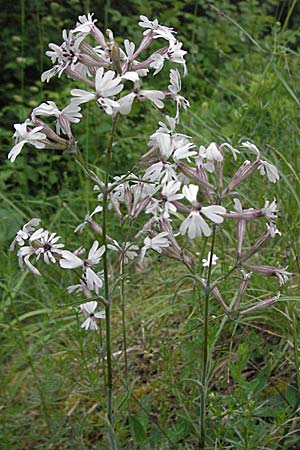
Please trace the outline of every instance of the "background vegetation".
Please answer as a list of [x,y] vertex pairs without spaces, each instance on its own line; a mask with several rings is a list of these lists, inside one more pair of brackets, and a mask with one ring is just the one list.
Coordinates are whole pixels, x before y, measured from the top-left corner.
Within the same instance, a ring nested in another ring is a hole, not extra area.
[[[102,399],[104,386],[99,382],[97,336],[81,332],[75,312],[78,300],[67,295],[65,287],[74,281],[68,272],[62,277],[53,266],[41,279],[19,270],[15,256],[7,249],[18,227],[32,217],[41,217],[45,225],[61,234],[67,247],[76,247],[73,229],[95,205],[92,187],[69,155],[27,147],[13,165],[7,161],[7,154],[12,145],[12,124],[24,120],[33,107],[46,100],[54,100],[59,107],[67,104],[71,82],[64,77],[44,85],[40,81],[40,73],[50,66],[44,54],[49,42],[61,43],[61,29],[72,28],[79,14],[93,11],[104,29],[111,28],[120,42],[126,37],[137,42],[139,34],[138,15],[143,14],[175,28],[189,53],[187,57],[189,74],[184,81],[183,92],[193,107],[182,119],[183,131],[194,136],[196,144],[227,140],[236,145],[245,138],[253,141],[278,168],[282,177],[275,190],[281,214],[280,229],[283,233],[277,246],[263,254],[268,262],[277,266],[287,265],[296,275],[285,289],[279,303],[267,312],[254,314],[235,322],[226,322],[217,306],[213,306],[210,341],[212,352],[209,403],[209,440],[211,449],[299,449],[299,422],[300,390],[298,352],[300,287],[299,283],[300,157],[299,105],[300,101],[299,18],[299,3],[292,0],[200,1],[78,1],[22,1],[2,4],[0,53],[3,71],[0,85],[1,111],[0,196],[2,203],[0,212],[1,278],[2,301],[0,307],[1,329],[1,449],[107,449]],[[181,269],[162,260],[155,261],[154,269],[128,278],[127,286],[131,384],[128,392],[122,384],[123,358],[117,355],[115,361],[116,429],[121,449],[197,449],[199,387],[195,381],[201,362],[201,317],[198,298],[190,281],[173,284],[182,276]],[[133,115],[120,123],[113,161],[114,174],[123,173],[146,148],[148,137],[157,128],[157,113],[146,106],[134,109]],[[105,116],[100,124],[93,108],[89,106],[88,115],[74,131],[88,161],[100,168],[110,124]],[[259,175],[249,183],[244,195],[255,203],[257,190],[267,199],[274,194],[274,186],[266,186]],[[120,310],[117,298],[114,308],[113,346],[116,353],[121,346]],[[257,280],[257,293],[272,287]],[[219,260],[227,257],[229,241],[225,245]],[[87,233],[85,237],[87,246],[93,237]],[[228,300],[232,294],[228,285]]]

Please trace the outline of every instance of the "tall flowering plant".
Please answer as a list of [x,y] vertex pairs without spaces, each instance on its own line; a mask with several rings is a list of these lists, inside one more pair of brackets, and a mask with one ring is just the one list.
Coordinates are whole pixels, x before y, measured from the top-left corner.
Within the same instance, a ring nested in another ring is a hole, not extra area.
[[[89,226],[97,236],[87,252],[81,245],[75,250],[66,249],[56,234],[40,227],[40,219],[30,219],[16,234],[10,249],[16,249],[20,267],[26,267],[35,275],[42,275],[36,264],[41,259],[47,264],[57,264],[62,270],[72,270],[77,281],[67,288],[70,295],[78,294],[83,299],[79,306],[83,319],[82,328],[87,331],[99,331],[102,340],[102,320],[105,324],[105,356],[102,360],[106,367],[107,417],[111,448],[118,448],[114,432],[113,383],[111,329],[111,309],[115,283],[119,283],[122,312],[123,338],[126,382],[128,377],[124,279],[127,267],[133,264],[140,270],[148,263],[151,253],[155,252],[181,262],[203,294],[203,334],[202,367],[199,379],[201,387],[201,424],[199,436],[199,447],[204,449],[206,440],[205,429],[207,384],[208,374],[208,332],[210,299],[217,301],[229,320],[272,305],[279,297],[279,292],[258,300],[249,307],[243,307],[243,298],[250,286],[252,273],[277,277],[281,287],[291,274],[287,270],[256,263],[255,256],[263,246],[280,234],[276,226],[278,210],[276,200],[263,200],[256,209],[242,204],[239,188],[256,170],[272,184],[280,179],[276,167],[262,158],[260,150],[251,142],[243,142],[238,150],[230,144],[212,142],[207,146],[197,146],[190,136],[178,132],[181,109],[189,108],[189,103],[181,94],[181,76],[176,63],[186,76],[185,52],[174,30],[140,15],[139,25],[144,30],[141,42],[137,45],[125,38],[123,47],[118,45],[111,30],[107,30],[105,35],[97,26],[92,14],[79,16],[75,29],[63,32],[63,43],[59,45],[51,43],[47,53],[54,66],[42,74],[42,81],[48,82],[55,76],[64,75],[85,86],[71,90],[72,100],[61,111],[53,101],[45,102],[33,109],[30,117],[22,124],[15,124],[15,144],[7,156],[13,163],[27,143],[39,149],[59,149],[70,153],[82,166],[86,174],[93,182],[96,195],[94,211],[85,215],[83,222],[76,227],[75,232],[80,235]],[[131,170],[114,177],[110,176],[110,166],[113,155],[113,144],[119,119],[130,113],[134,103],[149,102],[152,107],[162,110],[169,99],[175,103],[174,118],[166,115],[150,138],[147,149]],[[72,127],[81,121],[84,111],[84,103],[93,102],[99,107],[100,114],[110,115],[112,125],[110,139],[107,146],[103,180],[84,163]],[[232,258],[226,274],[214,280],[212,269],[219,259],[215,252],[218,237],[227,225],[229,230],[236,229],[236,248],[230,251]],[[168,86],[160,90],[142,88],[143,79],[156,76],[164,67],[167,61],[171,63]],[[250,246],[245,247],[245,238],[250,222],[265,221],[265,229]],[[199,263],[193,250],[201,238],[210,238],[209,253],[201,256],[203,269],[199,272]],[[238,279],[234,299],[226,299],[222,293],[222,285],[231,277]],[[108,232],[107,218],[114,213],[121,228],[117,237]],[[117,258],[116,271],[109,273],[109,260]],[[151,53],[151,43],[161,41],[162,47]],[[251,159],[242,158],[246,153]],[[226,174],[228,166],[232,173]]]

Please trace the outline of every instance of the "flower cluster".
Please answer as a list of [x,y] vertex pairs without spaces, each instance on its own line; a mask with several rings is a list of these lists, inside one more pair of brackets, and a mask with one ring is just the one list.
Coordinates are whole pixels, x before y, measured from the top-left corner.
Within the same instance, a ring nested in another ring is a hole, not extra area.
[[[179,95],[181,87],[181,80],[179,70],[170,69],[170,84],[165,90],[142,89],[142,78],[150,74],[156,75],[162,70],[166,60],[181,65],[186,74],[186,65],[184,57],[186,53],[182,48],[182,43],[177,40],[173,29],[158,24],[157,20],[151,21],[143,15],[139,24],[144,30],[142,39],[137,48],[133,42],[125,38],[123,49],[118,45],[111,30],[107,30],[107,39],[96,25],[97,20],[93,18],[93,14],[79,16],[76,27],[68,32],[64,30],[62,34],[63,40],[62,45],[49,44],[50,50],[45,53],[50,57],[53,67],[42,74],[42,81],[49,82],[52,77],[56,76],[60,77],[64,73],[69,77],[86,85],[87,89],[72,89],[71,93],[73,97],[69,105],[60,110],[53,101],[43,103],[32,111],[31,117],[22,124],[15,124],[15,144],[9,153],[8,157],[13,163],[25,144],[30,144],[39,149],[57,149],[75,152],[77,147],[71,128],[71,124],[78,123],[82,117],[80,104],[93,101],[110,116],[114,116],[118,113],[125,115],[130,113],[134,101],[149,101],[159,109],[163,108],[165,99],[175,99],[177,106],[177,120],[181,106],[186,109],[189,105],[188,101]],[[141,55],[159,38],[168,43],[144,59]],[[39,117],[55,117],[55,131]],[[94,47],[89,43],[94,40]]]
[[[186,74],[185,55],[181,42],[177,41],[174,30],[142,16],[139,25],[144,29],[142,40],[138,46],[126,39],[122,50],[116,42],[111,30],[107,30],[107,39],[97,25],[92,13],[79,17],[76,27],[68,33],[64,31],[62,45],[51,44],[47,53],[54,66],[42,75],[42,80],[47,82],[54,76],[64,74],[73,79],[85,83],[86,89],[71,89],[73,98],[70,104],[60,111],[53,101],[43,103],[32,111],[31,117],[22,124],[15,125],[15,145],[8,155],[12,163],[27,142],[38,148],[52,148],[76,151],[76,142],[70,125],[78,123],[82,117],[80,105],[92,101],[115,121],[116,115],[129,114],[134,102],[149,100],[154,107],[162,109],[167,98],[175,103],[176,112],[174,118],[166,115],[150,138],[147,151],[142,155],[132,171],[117,176],[105,183],[93,171],[87,171],[96,184],[94,188],[97,192],[98,204],[93,212],[85,215],[84,222],[76,227],[75,232],[82,232],[87,225],[102,238],[103,246],[95,239],[85,259],[83,246],[74,251],[65,250],[56,235],[38,227],[39,219],[33,219],[17,232],[12,248],[18,243],[18,256],[20,266],[26,265],[33,274],[40,275],[39,271],[32,263],[32,258],[43,259],[46,264],[59,262],[60,268],[74,270],[79,277],[78,283],[68,287],[69,294],[82,293],[87,299],[94,293],[98,296],[107,280],[99,266],[103,258],[117,254],[122,273],[125,265],[133,262],[140,271],[146,264],[152,251],[180,261],[194,274],[196,270],[195,257],[188,244],[192,240],[210,236],[228,224],[230,228],[236,225],[237,242],[234,266],[230,273],[237,271],[241,278],[234,305],[229,307],[220,292],[221,279],[208,285],[206,280],[201,279],[202,287],[213,295],[229,316],[233,313],[244,314],[273,303],[278,296],[263,301],[250,308],[240,309],[241,300],[249,286],[252,271],[264,276],[276,276],[282,286],[291,274],[287,270],[252,263],[251,259],[271,239],[280,234],[276,227],[277,211],[277,201],[264,200],[260,208],[243,208],[237,188],[257,170],[272,183],[277,183],[279,176],[276,166],[261,158],[261,151],[253,143],[246,141],[237,149],[227,142],[196,145],[190,136],[177,131],[180,121],[180,110],[189,107],[188,101],[180,94],[181,86],[180,72],[176,69],[170,69],[170,83],[166,90],[152,90],[142,89],[141,79],[149,75],[156,76],[163,68],[166,61],[180,64]],[[123,243],[108,234],[104,236],[102,227],[95,219],[95,215],[104,215],[107,202],[127,231]],[[96,330],[97,326],[95,319],[103,319],[103,313],[95,313],[97,301],[90,301],[79,306],[85,318],[82,328]],[[266,221],[266,229],[249,248],[244,249],[248,222],[260,220]],[[167,44],[143,59],[142,54],[159,38]],[[209,269],[219,261],[212,249],[207,258],[202,259],[203,267]],[[225,160],[230,160],[230,167],[239,166],[230,177],[224,176]],[[42,120],[39,117],[55,117],[55,131]],[[237,159],[243,157],[244,152],[253,155],[252,160],[244,159],[238,166]],[[95,42],[95,47],[90,44],[92,38]]]

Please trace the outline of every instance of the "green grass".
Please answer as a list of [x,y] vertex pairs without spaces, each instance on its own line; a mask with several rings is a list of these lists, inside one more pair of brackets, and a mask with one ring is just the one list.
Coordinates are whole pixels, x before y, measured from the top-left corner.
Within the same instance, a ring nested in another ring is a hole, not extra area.
[[[262,251],[259,260],[280,267],[287,265],[295,275],[284,288],[279,302],[273,307],[230,322],[217,304],[211,299],[209,342],[208,449],[248,449],[297,450],[299,438],[299,344],[300,288],[299,277],[300,213],[299,52],[299,32],[288,18],[289,14],[296,22],[295,2],[289,2],[287,11],[281,11],[281,2],[269,1],[259,7],[257,1],[241,2],[238,10],[228,2],[212,2],[223,14],[208,6],[207,2],[172,2],[173,16],[158,2],[149,2],[148,6],[138,1],[129,3],[133,13],[156,14],[161,5],[160,22],[176,27],[189,51],[189,77],[184,82],[183,93],[189,92],[192,105],[191,111],[183,116],[182,130],[193,136],[197,145],[226,140],[236,146],[244,139],[250,139],[258,145],[264,157],[279,168],[281,179],[277,186],[266,184],[258,173],[248,181],[242,192],[248,205],[261,207],[265,198],[271,200],[276,196],[280,209],[279,229],[284,233]],[[1,449],[108,449],[105,419],[105,391],[99,335],[82,332],[77,307],[82,301],[81,297],[67,295],[65,288],[74,281],[73,274],[54,268],[40,267],[44,277],[38,278],[19,270],[15,256],[8,251],[9,244],[19,226],[31,217],[42,217],[44,226],[58,232],[68,248],[76,248],[78,241],[72,230],[96,204],[92,186],[68,155],[40,154],[35,150],[24,152],[15,166],[4,163],[0,178],[2,184],[0,242],[4,249],[0,264],[2,300],[0,305],[1,329]],[[202,357],[202,297],[180,264],[154,258],[152,268],[136,274],[132,266],[127,276],[126,291],[129,379],[127,385],[124,378],[124,356],[118,353],[114,359],[114,381],[115,431],[120,449],[160,450],[169,449],[196,449],[199,441],[199,379]],[[126,118],[120,126],[113,161],[113,172],[117,174],[132,166],[138,156],[144,152],[149,135],[156,129],[158,114],[145,107],[134,109],[132,118]],[[87,160],[102,170],[104,142],[108,134],[108,123],[103,122],[98,129],[92,107],[87,120],[79,126],[79,143]],[[221,275],[232,255],[232,234],[218,233],[217,252],[221,264],[216,267],[213,277]],[[117,16],[114,2],[106,2],[108,17],[114,22],[114,28],[136,37],[135,17]],[[113,352],[122,350],[121,310],[117,288],[113,300],[112,318]],[[246,299],[245,307],[277,289],[276,281],[255,276],[252,292]],[[41,34],[51,17],[43,13],[44,2],[37,2],[40,8],[39,39],[46,50],[47,36]],[[229,280],[222,292],[229,305],[235,292],[235,282]],[[89,230],[82,235],[87,249],[94,238]],[[258,230],[253,228],[246,240],[247,246],[256,239]],[[193,243],[192,252],[201,252],[202,241]],[[0,131],[9,148],[8,131],[4,126]],[[28,98],[22,106],[26,112],[30,107]],[[68,89],[63,88],[61,97],[66,98]],[[10,119],[15,116],[11,106],[8,113]],[[44,93],[50,97],[51,86]],[[178,26],[181,18],[185,27]],[[25,83],[29,76],[25,70]]]

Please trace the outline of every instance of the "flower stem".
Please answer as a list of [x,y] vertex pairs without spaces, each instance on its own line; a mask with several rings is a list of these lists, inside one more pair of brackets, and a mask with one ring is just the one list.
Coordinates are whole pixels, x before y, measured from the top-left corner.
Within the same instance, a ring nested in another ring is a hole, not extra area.
[[208,354],[208,342],[209,320],[209,308],[210,288],[212,265],[213,257],[215,241],[216,230],[216,226],[214,226],[213,229],[209,263],[208,270],[204,303],[204,318],[203,341],[203,357],[201,377],[201,387],[200,424],[200,449],[205,449],[206,435],[206,405],[207,383],[207,376]]
[[297,321],[297,317],[295,311],[292,312],[292,317],[293,337],[294,361],[296,374],[297,394],[297,399],[296,410],[299,406],[300,402],[300,371],[299,360],[298,345],[299,343],[298,338]]
[[125,275],[124,266],[124,255],[121,256],[120,269],[120,297],[121,303],[122,317],[122,321],[123,343],[124,354],[125,372],[125,379],[127,385],[128,383],[128,370],[127,349],[127,339],[126,328],[125,307],[125,298],[124,279]]
[[107,377],[106,381],[107,395],[107,417],[109,424],[109,435],[112,448],[115,448],[115,440],[113,434],[113,394],[112,371],[111,333],[111,302],[109,288],[109,275],[108,270],[107,247],[107,224],[108,202],[108,189],[110,165],[112,154],[113,140],[116,128],[116,125],[118,116],[116,115],[113,119],[112,124],[112,128],[108,147],[106,151],[105,176],[105,183],[103,195],[103,211],[102,222],[103,244],[105,247],[105,251],[103,255],[104,283],[105,299],[107,303],[105,307],[106,344]]

